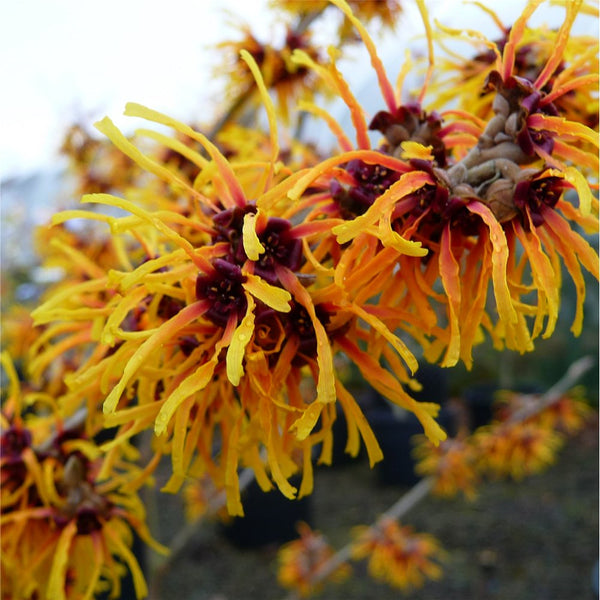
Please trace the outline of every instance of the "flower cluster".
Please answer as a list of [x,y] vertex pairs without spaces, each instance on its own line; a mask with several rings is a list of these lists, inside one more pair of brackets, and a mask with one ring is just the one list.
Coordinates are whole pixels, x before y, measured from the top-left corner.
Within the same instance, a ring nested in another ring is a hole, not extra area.
[[[595,61],[577,62],[578,76],[565,87],[563,78],[551,79],[570,47],[589,42],[568,36],[577,12],[577,3],[568,3],[565,20],[551,53],[538,53],[540,73],[529,81],[519,69],[514,49],[523,43],[527,21],[537,4],[533,2],[512,27],[486,75],[480,91],[492,98],[490,113],[484,117],[455,109],[437,112],[424,109],[425,86],[417,102],[399,103],[400,90],[392,88],[367,32],[356,23],[372,59],[387,109],[376,114],[368,125],[354,98],[338,75],[334,60],[326,67],[315,65],[299,51],[296,61],[311,65],[348,105],[355,126],[358,150],[353,151],[350,140],[335,130],[346,153],[325,161],[318,173],[322,186],[345,221],[333,229],[338,243],[379,244],[372,255],[370,278],[349,275],[366,271],[363,251],[359,261],[344,261],[344,275],[353,282],[353,294],[379,294],[378,311],[395,313],[419,310],[418,318],[411,314],[416,338],[423,344],[426,358],[450,367],[461,360],[470,368],[473,348],[486,332],[497,346],[525,352],[533,349],[535,337],[552,335],[558,315],[562,260],[581,293],[582,267],[597,276],[598,262],[594,249],[577,230],[597,230],[597,202],[585,177],[597,178],[598,134],[558,101],[581,88],[589,106],[597,98]],[[370,146],[369,129],[383,133],[379,160],[373,161],[364,154]],[[579,294],[572,330],[580,333],[584,294]],[[396,272],[399,282],[391,292],[387,274]],[[579,197],[579,209],[571,202],[568,191],[574,189]],[[488,292],[491,283],[495,305],[490,311]],[[441,312],[446,314],[441,323],[435,316]]]
[[[334,353],[341,350],[354,361],[369,382],[396,403],[416,413],[434,443],[446,436],[434,420],[438,406],[412,400],[401,384],[416,367],[416,359],[394,331],[407,319],[386,325],[368,296],[357,297],[351,283],[344,281],[345,257],[357,254],[354,247],[346,254],[331,232],[342,218],[328,211],[321,194],[310,193],[300,202],[292,193],[319,169],[309,166],[291,173],[280,164],[274,108],[265,92],[265,102],[272,127],[269,156],[255,164],[228,158],[205,136],[182,123],[139,105],[128,105],[127,113],[169,126],[203,146],[211,161],[188,146],[185,157],[201,169],[194,181],[143,153],[105,118],[98,126],[121,151],[160,179],[129,199],[100,193],[85,196],[83,201],[120,208],[130,216],[118,217],[93,213],[90,217],[108,224],[122,251],[112,269],[98,264],[82,281],[56,291],[33,313],[37,323],[64,334],[66,329],[87,332],[78,339],[82,348],[94,347],[92,354],[65,380],[72,390],[86,390],[86,400],[102,398],[107,425],[121,427],[111,451],[119,453],[118,440],[127,439],[153,424],[157,437],[156,455],[168,448],[173,458],[173,476],[166,489],[177,492],[193,462],[200,461],[210,474],[224,473],[229,511],[242,513],[237,480],[237,465],[253,467],[262,486],[268,490],[271,478],[288,497],[309,493],[312,488],[311,448],[322,443],[322,461],[329,462],[336,399],[340,402],[350,427],[350,453],[357,454],[361,435],[373,462],[382,456],[378,445],[357,403],[332,369]],[[67,211],[55,216],[55,226],[86,214],[82,211]],[[288,483],[288,477],[300,468],[304,476],[299,492]],[[263,91],[265,86],[251,54],[242,52]],[[33,370],[43,371],[45,353],[33,359]],[[314,381],[313,393],[299,384],[306,374]],[[379,355],[392,364],[397,377],[379,363]],[[140,244],[132,253],[126,251],[132,239]],[[262,447],[267,450],[267,465],[259,458]],[[216,458],[213,450],[214,442],[222,449]],[[172,191],[159,195],[165,184]],[[69,258],[85,259],[70,251]],[[170,198],[177,189],[177,204]],[[372,160],[379,154],[367,151]]]
[[[144,506],[134,490],[140,474],[137,467],[124,461],[110,465],[103,461],[99,447],[81,431],[82,421],[63,421],[52,398],[40,393],[23,394],[15,371],[7,355],[3,353],[2,362],[11,387],[3,405],[0,442],[0,493],[1,562],[4,597],[21,598],[89,598],[101,590],[107,590],[116,596],[120,593],[122,577],[129,571],[132,575],[136,593],[140,597],[146,596],[147,588],[140,566],[130,549],[134,532],[157,551],[166,552],[165,548],[152,539],[146,527]],[[48,416],[26,414],[35,403],[44,403]]]
[[469,499],[473,499],[476,495],[476,490],[481,477],[477,467],[479,457],[478,450],[470,439],[451,438],[444,441],[437,447],[433,447],[425,440],[418,441],[414,449],[414,454],[417,461],[415,472],[422,476],[430,476],[434,478],[433,492],[438,495],[448,497],[453,496],[460,491]]
[[[59,213],[36,236],[45,267],[62,270],[64,277],[45,291],[36,309],[11,321],[4,342],[20,359],[30,406],[24,412],[17,375],[9,366],[11,389],[2,412],[2,481],[3,564],[19,594],[63,597],[73,590],[91,596],[104,580],[116,590],[120,575],[113,556],[130,567],[141,597],[145,588],[128,546],[131,527],[147,539],[136,489],[150,477],[164,455],[171,457],[172,473],[163,490],[177,493],[189,477],[203,477],[224,493],[230,515],[243,515],[239,470],[249,468],[264,491],[275,486],[290,499],[312,492],[314,460],[331,463],[334,423],[341,411],[347,424],[347,453],[357,456],[363,443],[372,466],[383,454],[361,407],[335,363],[340,356],[388,401],[416,415],[433,450],[421,452],[421,472],[435,476],[437,491],[474,493],[482,456],[489,471],[521,476],[549,462],[561,439],[555,429],[575,430],[585,413],[562,399],[537,420],[507,421],[466,441],[450,440],[436,421],[439,405],[411,398],[418,361],[472,367],[474,347],[488,337],[497,349],[531,352],[536,338],[552,336],[558,320],[564,269],[571,276],[577,293],[572,331],[577,336],[583,328],[584,270],[598,277],[598,256],[588,238],[598,230],[597,173],[598,41],[570,32],[577,16],[590,10],[581,0],[563,3],[565,21],[555,32],[528,25],[541,0],[531,0],[510,28],[485,8],[501,31],[496,41],[470,36],[478,48],[474,58],[459,58],[446,48],[463,34],[443,27],[434,32],[423,0],[416,1],[426,30],[429,61],[419,94],[407,98],[404,81],[416,65],[407,56],[393,86],[364,23],[375,16],[387,26],[400,14],[400,3],[328,1],[343,17],[339,43],[361,40],[381,90],[381,109],[368,118],[342,72],[339,50],[314,47],[309,26],[325,11],[324,2],[279,3],[297,16],[280,44],[263,44],[247,29],[241,42],[225,42],[232,105],[210,133],[136,103],[127,104],[126,114],[144,125],[127,137],[107,117],[95,125],[110,143],[92,138],[80,127],[71,128],[65,142],[84,207]],[[405,589],[439,573],[437,543],[387,521],[360,536],[355,555],[370,553],[373,574]],[[301,590],[327,553],[317,535],[303,529],[300,547],[315,555],[304,565],[297,547],[291,545],[283,582]],[[301,124],[310,117],[325,123],[338,143],[328,152],[300,139]],[[350,135],[319,102],[334,96],[349,113],[354,132]],[[130,465],[139,433],[155,433],[141,468]],[[251,97],[255,123],[266,120],[269,130],[233,123]],[[13,581],[17,561],[31,562],[30,576]],[[115,431],[100,449],[92,441],[105,427]],[[202,511],[207,498],[196,495],[189,504]],[[434,52],[440,46],[446,57],[436,62]],[[76,431],[64,425],[76,419]]]

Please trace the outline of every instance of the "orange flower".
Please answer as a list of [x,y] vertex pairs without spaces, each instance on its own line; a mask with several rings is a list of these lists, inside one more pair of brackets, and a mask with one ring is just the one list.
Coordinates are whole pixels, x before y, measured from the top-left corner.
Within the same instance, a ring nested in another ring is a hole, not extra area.
[[400,526],[395,520],[385,519],[375,526],[363,526],[355,528],[355,540],[352,551],[353,559],[368,558],[368,570],[372,577],[405,591],[421,587],[427,578],[440,579],[442,572],[439,563],[444,554],[438,543],[430,534],[415,534],[409,526]]
[[[432,87],[436,97],[435,104],[440,106],[458,98],[461,108],[483,119],[488,119],[492,114],[493,93],[486,85],[486,81],[492,71],[497,68],[506,50],[512,55],[512,75],[534,83],[546,71],[540,90],[551,96],[561,115],[596,129],[598,124],[598,97],[597,90],[598,74],[598,37],[582,35],[565,36],[568,21],[574,19],[575,13],[598,16],[597,7],[593,13],[582,2],[565,2],[567,14],[563,28],[559,30],[543,27],[533,28],[525,25],[524,21],[537,5],[531,2],[522,17],[511,26],[503,24],[498,15],[490,8],[478,5],[493,21],[499,29],[499,37],[491,41],[483,38],[479,32],[469,36],[444,27],[438,38],[443,49],[446,37],[455,43],[459,37],[461,42],[474,46],[478,53],[471,58],[466,58],[467,52],[446,51],[446,56],[439,61],[439,78]],[[549,59],[558,54],[562,55],[552,60],[549,67]]]
[[[424,111],[419,104],[400,106],[371,40],[343,0],[336,1],[361,34],[373,63],[387,109],[377,114],[369,127],[385,134],[379,157],[369,155],[368,127],[356,101],[332,61],[328,70],[319,66],[312,67],[333,86],[351,110],[359,151],[352,152],[349,140],[331,123],[345,153],[322,163],[297,183],[291,194],[300,196],[303,186],[330,186],[319,193],[331,199],[332,208],[346,221],[333,228],[338,244],[351,242],[358,247],[354,255],[351,249],[337,267],[339,281],[361,272],[353,280],[357,297],[378,297],[378,312],[395,315],[418,312],[423,328],[415,336],[424,347],[426,359],[451,367],[460,359],[470,368],[472,348],[487,333],[497,345],[524,352],[532,350],[535,337],[552,335],[560,306],[561,258],[577,287],[578,298],[572,330],[577,336],[581,331],[584,290],[581,267],[598,276],[598,255],[578,230],[597,231],[597,203],[584,176],[567,162],[575,161],[593,174],[599,169],[596,152],[587,149],[598,146],[598,136],[583,123],[564,120],[553,102],[569,91],[558,85],[547,92],[543,89],[562,57],[578,7],[574,2],[567,6],[567,17],[557,37],[558,42],[532,82],[515,75],[514,48],[535,5],[529,5],[511,31],[486,88],[494,89],[493,116],[487,124],[478,117],[459,110],[446,113],[454,121],[445,125],[441,116]],[[373,237],[380,243],[376,254],[367,255],[362,250]],[[576,209],[570,201],[569,190],[575,190],[580,200]],[[397,285],[390,291],[388,273],[394,273]],[[490,308],[488,298],[490,282],[496,307]],[[437,322],[437,311],[445,315],[440,326]],[[299,52],[297,60],[310,64]],[[425,85],[418,101],[427,93]]]
[[585,398],[585,390],[583,386],[578,386],[540,410],[539,405],[542,400],[539,395],[523,394],[507,391],[501,393],[498,398],[502,403],[501,411],[503,420],[509,420],[514,413],[532,411],[533,415],[526,420],[571,436],[582,428],[594,412]]
[[555,431],[538,423],[528,421],[521,423],[504,423],[480,429],[474,435],[474,442],[479,453],[482,469],[495,476],[508,476],[519,479],[542,470],[554,462],[557,450],[562,446],[563,437]]
[[594,414],[592,409],[586,400],[585,395],[585,389],[580,386],[575,388],[545,409],[537,417],[542,425],[564,433],[571,436],[581,430]]
[[191,523],[193,523],[205,517],[214,517],[216,514],[220,520],[227,521],[229,516],[225,509],[225,493],[223,487],[223,483],[219,486],[214,477],[205,472],[204,474],[190,474],[190,477],[182,489],[182,495],[186,519]]
[[[358,18],[365,24],[378,24],[383,28],[394,29],[402,10],[401,3],[397,0],[349,0],[348,3]],[[298,15],[301,19],[300,24],[309,19],[318,17],[332,4],[327,0],[270,0],[273,8],[282,9],[292,14]],[[339,39],[336,46],[357,41],[352,24],[347,18],[343,17],[338,29],[337,34]]]
[[303,597],[309,596],[319,590],[326,581],[342,581],[349,576],[351,569],[349,565],[342,563],[330,572],[325,579],[320,579],[317,584],[314,580],[334,555],[334,551],[329,545],[323,535],[313,530],[305,523],[301,523],[297,526],[301,537],[284,545],[279,549],[278,556],[279,567],[277,576],[279,582],[283,587],[297,591]]
[[69,171],[74,176],[76,196],[88,193],[97,193],[110,192],[124,185],[130,184],[139,174],[139,170],[134,163],[104,140],[92,137],[81,125],[73,125],[66,133],[61,149],[69,160]]
[[[394,378],[343,337],[348,329],[392,345],[405,360],[415,362],[408,350],[375,316],[348,301],[327,266],[319,264],[319,236],[328,233],[336,221],[326,219],[294,225],[291,218],[306,207],[290,205],[286,195],[298,176],[271,183],[277,166],[271,161],[258,174],[264,191],[250,203],[236,173],[242,163],[230,164],[213,144],[187,126],[138,105],[129,105],[128,112],[172,127],[203,144],[216,167],[203,182],[206,195],[142,153],[106,119],[98,126],[131,158],[172,185],[176,185],[203,205],[191,215],[159,208],[156,212],[129,200],[100,193],[84,199],[129,211],[130,217],[93,216],[109,224],[114,232],[133,236],[147,256],[136,264],[123,264],[124,269],[94,274],[93,279],[56,293],[34,312],[38,323],[62,322],[50,327],[64,327],[78,322],[99,344],[96,351],[67,381],[74,389],[88,389],[87,398],[105,394],[106,425],[122,427],[116,440],[106,445],[111,457],[119,454],[119,443],[153,424],[157,435],[156,453],[170,449],[175,473],[165,489],[177,491],[195,455],[203,458],[209,471],[224,473],[230,512],[242,512],[236,475],[238,464],[252,466],[265,488],[271,485],[258,451],[264,445],[271,477],[288,497],[298,492],[286,481],[299,465],[289,456],[299,449],[305,476],[299,494],[312,490],[311,447],[329,437],[338,397],[349,422],[353,441],[350,451],[356,455],[362,435],[373,463],[381,458],[381,451],[355,400],[344,389],[333,371],[333,343],[337,343],[357,357],[386,394],[417,413],[435,440],[444,435],[432,419],[437,407],[414,403]],[[316,398],[303,399],[297,391],[302,371],[313,377]],[[218,464],[210,446],[213,435],[221,438],[221,456]],[[81,211],[68,211],[55,218],[56,224],[86,214]],[[331,446],[324,443],[322,460],[329,461]],[[276,157],[277,146],[275,133],[272,140]],[[313,432],[320,418],[322,430]],[[369,328],[357,324],[360,317]],[[198,156],[197,164],[207,163]]]
[[[381,458],[381,451],[361,410],[336,375],[333,364],[334,352],[344,351],[380,392],[417,415],[434,443],[446,436],[434,420],[439,406],[412,400],[400,383],[417,364],[405,343],[387,326],[375,307],[367,305],[334,269],[342,253],[331,231],[341,220],[323,209],[321,196],[309,195],[297,202],[291,191],[306,177],[313,178],[312,168],[291,173],[281,165],[275,112],[267,87],[252,56],[243,50],[242,57],[255,78],[267,112],[270,129],[266,152],[249,162],[233,150],[231,163],[212,142],[189,126],[139,105],[128,104],[127,113],[168,127],[202,147],[209,160],[190,144],[141,131],[200,168],[193,181],[176,166],[170,168],[143,152],[106,118],[97,126],[124,153],[156,178],[143,187],[131,189],[126,198],[103,194],[87,195],[83,201],[120,209],[126,216],[87,215],[110,226],[121,264],[107,273],[99,267],[81,284],[54,292],[34,313],[37,323],[56,328],[82,328],[97,348],[68,379],[68,385],[89,401],[102,397],[107,426],[120,427],[117,438],[105,446],[112,461],[120,454],[120,442],[151,426],[158,436],[149,470],[163,451],[171,453],[174,473],[165,490],[176,492],[196,459],[210,475],[224,481],[229,512],[242,513],[238,482],[238,466],[251,466],[264,490],[274,482],[287,497],[310,493],[312,486],[312,446],[322,443],[321,462],[331,461],[331,429],[335,416],[335,400],[339,401],[349,423],[349,453],[357,455],[362,436],[372,464]],[[67,211],[55,217],[54,224],[86,216],[84,211]],[[301,468],[304,474],[299,491],[289,484],[288,478]],[[312,382],[312,394],[301,395],[298,383],[306,377]],[[221,452],[215,457],[211,442],[219,439]],[[126,239],[134,240],[134,253],[127,252]],[[50,356],[52,345],[41,354]]]
[[447,439],[436,447],[420,435],[420,440],[413,452],[418,461],[415,467],[416,472],[424,476],[432,476],[434,480],[433,492],[438,495],[450,497],[456,495],[460,490],[469,501],[476,497],[476,489],[480,478],[476,467],[477,459],[476,451],[472,444],[466,439]]

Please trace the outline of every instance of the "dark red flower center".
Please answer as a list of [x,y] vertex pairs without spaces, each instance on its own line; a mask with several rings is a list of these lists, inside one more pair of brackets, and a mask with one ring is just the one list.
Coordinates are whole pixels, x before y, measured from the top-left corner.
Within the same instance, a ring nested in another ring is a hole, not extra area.
[[341,215],[344,219],[352,219],[365,213],[375,200],[391,186],[400,177],[399,173],[377,164],[368,164],[356,159],[346,164],[345,169],[353,178],[355,182],[351,185],[344,185],[334,178],[330,184],[330,194],[339,207]]
[[[513,200],[516,207],[523,213],[527,212],[530,216],[533,225],[537,227],[543,224],[544,220],[542,214],[543,206],[553,208],[560,198],[565,188],[565,182],[561,177],[549,176],[541,178],[519,182],[515,188]],[[523,219],[523,224],[526,229],[530,226],[527,219]]]
[[199,274],[196,281],[196,296],[198,300],[208,300],[212,305],[204,315],[214,323],[221,326],[226,325],[231,315],[237,313],[238,320],[242,318],[246,311],[247,305],[245,293],[242,285],[246,279],[239,266],[227,260],[221,259],[215,259],[212,264],[216,270],[211,274]]
[[269,218],[267,225],[263,232],[258,236],[260,241],[265,249],[255,264],[255,273],[273,285],[278,279],[275,273],[275,265],[282,265],[295,272],[300,268],[302,260],[302,241],[292,237],[291,224],[288,220],[280,218]]
[[0,453],[3,459],[11,461],[14,460],[21,460],[21,454],[23,450],[31,445],[32,439],[31,432],[27,429],[22,429],[13,425],[3,433],[0,439]]
[[88,535],[95,531],[102,529],[102,523],[96,510],[86,507],[78,509],[76,517],[77,529],[77,535]]
[[[275,217],[269,217],[263,230],[258,233],[258,237],[265,250],[254,263],[255,273],[273,285],[278,279],[275,273],[275,265],[282,265],[295,272],[300,268],[302,260],[302,242],[293,236],[291,223],[286,219]],[[242,208],[238,207],[222,211],[213,217],[215,232],[213,242],[225,242],[229,244],[230,248],[227,259],[231,263],[241,266],[248,260],[243,243],[243,227],[245,215],[251,213],[256,213],[256,206],[251,203]]]

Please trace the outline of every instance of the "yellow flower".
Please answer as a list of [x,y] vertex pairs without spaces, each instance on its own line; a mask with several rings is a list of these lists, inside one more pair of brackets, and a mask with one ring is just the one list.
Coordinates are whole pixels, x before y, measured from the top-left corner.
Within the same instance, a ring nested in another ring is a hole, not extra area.
[[[468,37],[463,32],[444,27],[437,38],[446,53],[439,61],[439,75],[431,90],[435,97],[434,106],[441,106],[458,98],[461,109],[486,120],[492,116],[493,93],[485,84],[492,70],[497,69],[510,41],[509,51],[512,57],[511,74],[535,82],[545,70],[540,88],[555,103],[561,115],[596,129],[598,124],[598,97],[597,93],[598,71],[598,37],[582,35],[564,36],[568,21],[574,18],[575,13],[592,15],[581,2],[565,2],[567,13],[563,29],[557,30],[546,27],[531,27],[525,22],[536,5],[530,1],[522,16],[511,26],[505,25],[491,8],[478,5],[489,16],[499,29],[499,36],[492,41],[484,38],[480,32],[471,31]],[[478,53],[471,58],[467,58],[467,51],[459,52],[449,50],[444,42],[447,38],[454,44],[459,40],[474,47]],[[594,16],[598,18],[597,9]]]
[[70,127],[65,135],[61,149],[62,153],[66,155],[69,161],[68,168],[75,182],[75,192],[77,196],[87,193],[101,193],[110,192],[123,186],[132,183],[140,174],[139,170],[129,158],[117,151],[113,145],[102,139],[95,138],[79,124]]
[[[363,23],[370,24],[374,22],[380,24],[382,28],[394,28],[402,11],[401,3],[397,0],[349,0],[349,4],[356,15]],[[331,4],[326,0],[272,0],[271,4],[275,8],[282,9],[304,18],[320,16]],[[339,45],[357,40],[352,25],[345,17],[338,28]]]
[[585,398],[585,389],[580,386],[575,388],[545,409],[538,414],[537,419],[545,426],[567,434],[572,435],[581,430],[594,414],[594,412]]
[[[329,434],[334,419],[333,404],[338,395],[353,430],[365,438],[373,463],[382,456],[371,431],[354,399],[335,380],[332,345],[336,336],[360,310],[340,311],[345,296],[331,283],[322,289],[310,285],[329,272],[315,258],[305,259],[307,245],[329,231],[336,221],[293,224],[294,214],[305,207],[290,205],[286,194],[296,179],[295,175],[274,184],[276,152],[257,175],[264,191],[250,202],[236,174],[243,163],[230,164],[211,142],[185,125],[137,105],[129,105],[128,112],[169,126],[203,144],[213,163],[211,170],[199,156],[195,162],[206,166],[210,176],[203,179],[202,194],[174,172],[143,154],[106,119],[98,126],[134,161],[203,204],[190,215],[164,209],[161,201],[155,211],[127,199],[100,193],[84,197],[89,202],[117,207],[130,213],[123,217],[90,215],[109,224],[114,236],[131,235],[145,252],[144,260],[98,274],[86,281],[51,295],[35,312],[36,321],[60,328],[79,323],[97,344],[98,350],[67,380],[72,389],[88,389],[87,398],[105,394],[104,407],[108,425],[122,427],[116,439],[106,445],[112,457],[118,455],[120,442],[153,425],[157,435],[168,434],[157,441],[156,452],[171,451],[175,471],[166,489],[177,491],[195,455],[206,461],[206,469],[224,474],[230,512],[242,512],[237,481],[237,465],[251,465],[265,489],[271,485],[265,468],[284,494],[291,497],[298,491],[286,481],[299,466],[289,455],[299,448],[305,475],[299,494],[312,490],[311,448]],[[301,372],[313,377],[316,397],[307,400],[296,392]],[[222,438],[220,460],[213,457],[209,442],[213,434]],[[56,224],[75,216],[86,216],[82,211],[67,211],[55,219]],[[266,466],[258,455],[262,445],[268,450]],[[323,431],[311,435],[321,416]],[[323,460],[328,461],[330,445],[324,444]],[[350,451],[358,453],[358,436]],[[377,318],[366,316],[368,322],[378,324]],[[271,144],[277,150],[275,134]]]
[[384,519],[375,526],[362,526],[355,528],[355,540],[352,551],[352,558],[357,559],[368,558],[368,573],[375,579],[387,583],[404,591],[408,591],[422,586],[426,579],[438,579],[443,575],[438,562],[443,559],[444,553],[436,540],[431,535],[414,533],[410,527],[399,525],[395,520]]
[[[361,297],[361,286],[345,280],[335,268],[346,259],[331,230],[342,220],[329,212],[319,194],[298,198],[294,192],[329,167],[318,166],[291,172],[281,165],[275,111],[265,83],[251,54],[242,50],[242,57],[252,72],[266,108],[270,127],[268,143],[253,161],[244,160],[246,140],[228,140],[232,162],[204,136],[187,125],[139,105],[129,104],[126,113],[175,129],[178,139],[139,131],[200,168],[193,181],[170,158],[167,166],[160,162],[165,153],[145,154],[106,118],[97,126],[120,150],[151,175],[123,198],[107,194],[86,195],[83,201],[122,210],[124,217],[69,210],[55,217],[54,225],[85,216],[109,225],[120,263],[107,272],[99,267],[81,283],[53,291],[34,314],[37,324],[48,324],[60,334],[80,326],[97,348],[66,380],[72,392],[94,402],[102,396],[107,425],[120,427],[116,439],[105,445],[111,461],[121,453],[120,443],[151,426],[158,436],[149,470],[163,451],[172,455],[173,475],[164,489],[176,492],[196,460],[213,477],[224,480],[229,512],[241,514],[237,467],[251,466],[264,490],[274,482],[287,497],[312,491],[312,447],[322,443],[321,462],[329,462],[336,399],[340,402],[349,426],[348,453],[356,455],[363,438],[372,464],[381,458],[381,451],[362,412],[334,372],[333,353],[344,351],[380,392],[417,415],[434,443],[446,436],[435,421],[438,405],[414,402],[398,380],[408,382],[417,360],[394,332],[398,318],[390,313],[391,327],[385,323],[386,315],[367,302],[375,291]],[[299,382],[306,377],[314,384],[312,397],[299,394]],[[304,474],[299,490],[290,485],[288,478],[300,468]],[[210,444],[218,438],[222,452],[216,457]],[[398,319],[413,322],[407,312]],[[52,345],[40,355],[50,356]],[[366,151],[360,157],[380,155]],[[195,144],[181,142],[181,135]]]
[[216,477],[211,477],[206,471],[202,474],[191,473],[182,490],[182,495],[186,519],[191,523],[193,523],[205,517],[213,517],[216,515],[221,521],[227,521],[229,516],[225,509],[225,494],[222,483],[218,485]]
[[323,569],[334,555],[334,551],[329,545],[323,535],[313,530],[305,523],[299,523],[298,528],[300,538],[283,545],[278,552],[278,581],[283,587],[297,591],[303,597],[309,596],[319,590],[326,581],[342,581],[350,575],[351,567],[343,562],[324,578],[320,578],[317,583],[314,576],[320,576]]
[[560,433],[571,435],[582,429],[593,414],[593,410],[585,398],[585,387],[579,385],[540,410],[538,404],[542,401],[539,395],[523,394],[507,391],[501,393],[499,399],[502,403],[502,409],[503,420],[509,419],[512,415],[521,411],[533,411],[533,416],[527,418],[527,422],[532,422],[549,429],[555,430]]
[[39,332],[35,330],[30,310],[26,307],[18,304],[8,304],[2,312],[1,320],[2,350],[8,352],[16,361],[25,360],[30,346],[38,336]]

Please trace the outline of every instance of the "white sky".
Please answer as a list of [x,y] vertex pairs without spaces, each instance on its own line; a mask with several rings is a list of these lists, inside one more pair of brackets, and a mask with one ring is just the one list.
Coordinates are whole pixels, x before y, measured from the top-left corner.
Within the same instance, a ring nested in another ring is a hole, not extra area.
[[19,0],[3,3],[0,12],[0,67],[2,71],[2,91],[0,95],[0,163],[3,173],[27,171],[45,163],[52,155],[66,127],[77,117],[89,122],[108,114],[118,122],[126,102],[137,101],[182,117],[192,113],[199,114],[206,110],[203,100],[212,96],[214,55],[206,49],[219,40],[232,35],[232,30],[226,28],[226,8],[250,20],[262,11],[267,0],[170,0],[166,2],[147,0]]
[[[182,119],[207,120],[214,112],[212,103],[218,96],[213,69],[219,58],[208,48],[217,41],[235,36],[235,30],[227,27],[227,10],[249,23],[262,39],[268,42],[269,28],[265,13],[266,0],[171,0],[167,2],[147,0],[14,0],[3,2],[0,11],[0,63],[2,87],[0,94],[0,176],[25,174],[48,165],[55,158],[64,130],[76,119],[90,123],[107,114],[120,126],[127,126],[127,120],[120,116],[127,101],[137,101]],[[471,6],[467,12],[459,0],[427,0],[430,11],[447,25],[469,27],[490,26],[490,21]],[[525,0],[503,0],[501,17],[508,24],[525,4]],[[407,7],[407,19],[415,22],[405,30],[416,34],[422,31],[413,0],[402,0]],[[385,46],[383,56],[401,57],[404,53],[396,41]],[[542,18],[548,19],[552,11],[544,6]],[[477,22],[467,20],[466,13],[477,14]],[[361,74],[354,71],[351,75],[360,80]],[[366,63],[362,74],[371,70]]]

